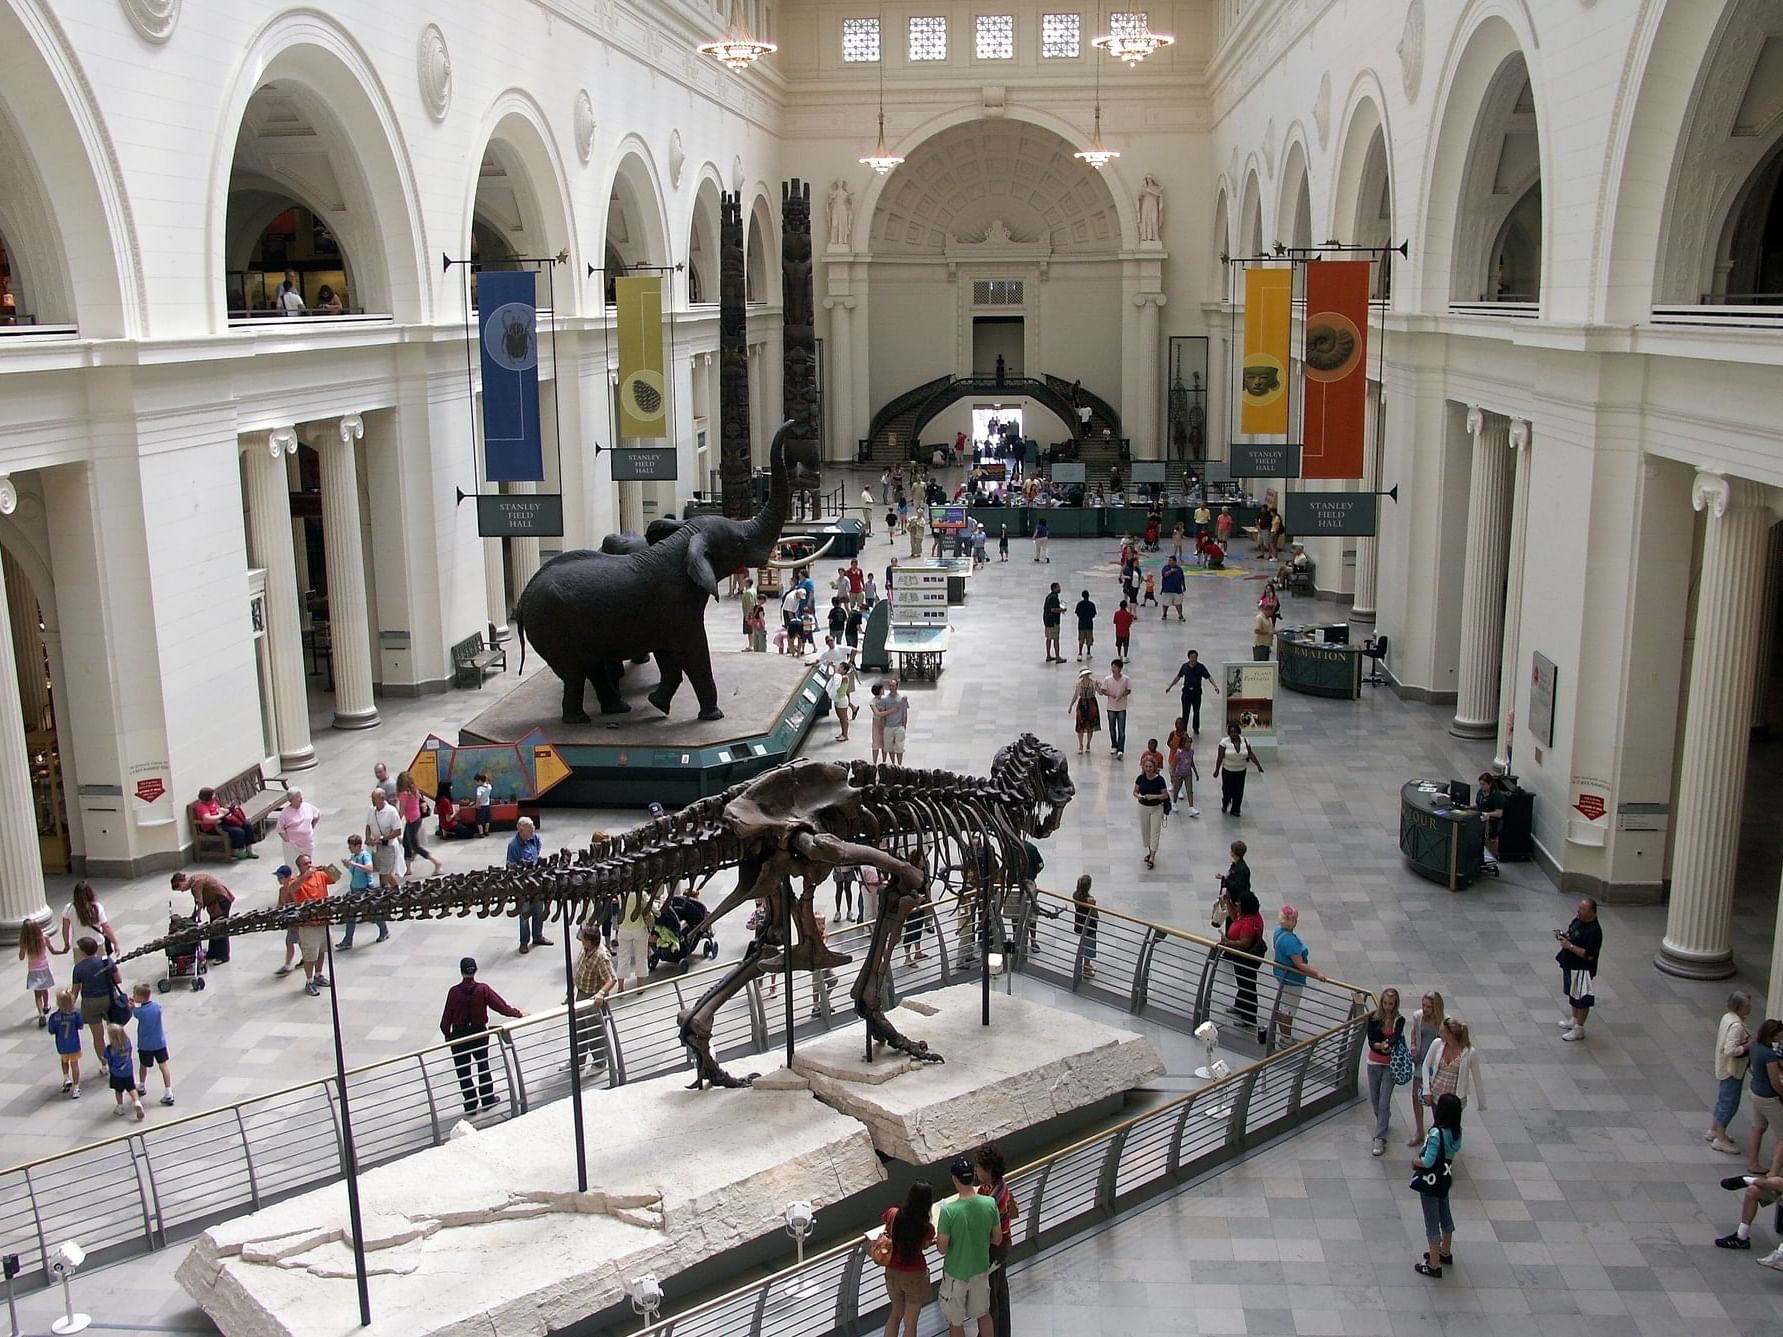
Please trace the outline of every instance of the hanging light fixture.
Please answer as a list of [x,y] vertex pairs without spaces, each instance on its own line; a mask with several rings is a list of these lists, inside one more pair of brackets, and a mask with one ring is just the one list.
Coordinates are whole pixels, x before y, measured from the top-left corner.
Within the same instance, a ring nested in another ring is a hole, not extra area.
[[1120,156],[1118,152],[1107,148],[1103,142],[1100,125],[1100,65],[1097,61],[1095,68],[1095,95],[1094,128],[1090,143],[1086,148],[1075,152],[1073,156],[1085,162],[1094,169],[1100,171],[1110,162]]
[[1142,10],[1111,13],[1108,31],[1092,40],[1092,45],[1118,58],[1131,68],[1161,48],[1174,43],[1174,35],[1152,32],[1149,28],[1146,15]]
[[734,72],[749,68],[757,59],[777,51],[777,45],[757,38],[750,30],[745,13],[744,0],[732,0],[729,23],[723,36],[717,40],[699,45],[697,49],[700,54],[710,56]]
[[871,153],[858,159],[861,164],[868,166],[877,174],[883,176],[905,161],[904,157],[891,151],[886,141],[884,106],[884,79],[886,59],[886,48],[883,38],[883,19],[881,14],[880,29],[879,70],[878,136],[875,148]]

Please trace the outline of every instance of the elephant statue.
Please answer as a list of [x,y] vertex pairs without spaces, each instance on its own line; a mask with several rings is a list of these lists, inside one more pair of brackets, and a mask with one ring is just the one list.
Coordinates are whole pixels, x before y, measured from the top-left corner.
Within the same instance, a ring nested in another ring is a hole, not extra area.
[[793,488],[815,485],[805,466],[788,460],[784,442],[790,421],[777,431],[770,451],[771,485],[765,505],[748,521],[704,514],[682,522],[656,521],[642,539],[635,535],[608,535],[601,551],[573,549],[541,565],[518,598],[511,617],[524,659],[528,641],[563,683],[562,721],[585,724],[584,683],[593,683],[603,715],[629,711],[617,689],[623,661],[655,656],[661,679],[647,700],[666,715],[684,676],[691,680],[702,720],[721,719],[704,622],[706,601],[718,597],[718,578],[741,567],[808,565],[828,548],[796,563],[769,561],[789,513]]

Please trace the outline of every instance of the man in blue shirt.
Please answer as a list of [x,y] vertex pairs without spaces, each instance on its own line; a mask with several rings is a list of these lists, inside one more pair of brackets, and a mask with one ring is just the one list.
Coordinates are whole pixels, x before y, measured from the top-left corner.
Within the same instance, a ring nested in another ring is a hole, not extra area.
[[[535,833],[534,821],[522,816],[517,822],[516,833],[507,846],[506,863],[508,867],[533,868],[540,862],[542,851],[541,841]],[[526,955],[533,946],[550,946],[553,942],[543,937],[543,928],[548,907],[546,901],[530,898],[519,905],[519,951]]]
[[1213,677],[1205,665],[1199,662],[1197,650],[1188,650],[1185,661],[1165,689],[1167,692],[1180,681],[1182,685],[1181,694],[1181,717],[1190,723],[1192,731],[1198,734],[1200,729],[1199,716],[1204,682],[1218,694],[1218,687],[1213,685]]
[[[1297,934],[1298,911],[1290,905],[1284,905],[1279,912],[1279,924],[1273,937],[1274,974],[1282,984],[1275,1010],[1274,1020],[1279,1040],[1278,1049],[1293,1044],[1292,1024],[1300,1005],[1307,976],[1324,981],[1327,977],[1309,963],[1309,954],[1305,943]],[[1259,1042],[1267,1043],[1267,1032],[1259,1031]]]
[[1162,573],[1161,584],[1162,591],[1161,618],[1167,620],[1170,609],[1174,607],[1178,613],[1179,622],[1185,621],[1183,610],[1183,597],[1186,585],[1186,575],[1174,555],[1167,559]]

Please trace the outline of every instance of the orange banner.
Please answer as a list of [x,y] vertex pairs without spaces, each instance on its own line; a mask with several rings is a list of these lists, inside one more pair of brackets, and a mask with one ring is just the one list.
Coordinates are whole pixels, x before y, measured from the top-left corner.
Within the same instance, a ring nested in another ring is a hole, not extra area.
[[1240,396],[1240,432],[1249,435],[1286,435],[1289,423],[1289,398],[1288,391],[1291,305],[1293,273],[1291,268],[1249,268],[1245,275],[1245,304]]
[[1307,265],[1305,335],[1303,359],[1304,397],[1302,479],[1346,480],[1363,478],[1367,379],[1366,354],[1371,261],[1317,261]]

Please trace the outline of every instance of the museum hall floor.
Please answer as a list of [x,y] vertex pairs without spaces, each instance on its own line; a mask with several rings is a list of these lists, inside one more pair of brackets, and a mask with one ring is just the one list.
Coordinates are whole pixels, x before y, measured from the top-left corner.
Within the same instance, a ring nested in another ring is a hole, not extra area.
[[[1742,1164],[1705,1147],[1711,1038],[1727,989],[1741,984],[1762,998],[1778,890],[1774,848],[1745,858],[1734,928],[1738,981],[1688,984],[1653,969],[1663,910],[1607,907],[1599,1011],[1585,1043],[1562,1044],[1551,929],[1566,924],[1573,907],[1531,863],[1454,895],[1407,872],[1396,849],[1399,783],[1412,775],[1473,777],[1489,760],[1489,746],[1450,738],[1447,709],[1406,703],[1379,687],[1352,703],[1285,694],[1276,704],[1280,751],[1265,775],[1252,775],[1242,819],[1223,818],[1204,778],[1201,818],[1172,817],[1155,872],[1142,866],[1130,787],[1145,738],[1166,736],[1177,699],[1163,687],[1190,646],[1212,665],[1246,657],[1261,565],[1242,555],[1225,573],[1190,576],[1185,628],[1148,613],[1133,631],[1134,700],[1126,761],[1116,763],[1105,744],[1072,762],[1078,797],[1047,847],[1043,885],[1063,892],[1086,870],[1104,907],[1202,929],[1229,839],[1244,837],[1264,907],[1296,904],[1313,960],[1338,977],[1416,997],[1434,987],[1469,1025],[1486,1061],[1486,1109],[1470,1111],[1455,1198],[1457,1264],[1437,1283],[1412,1272],[1422,1226],[1407,1180],[1405,1098],[1397,1105],[1388,1156],[1369,1157],[1370,1113],[1359,1104],[1283,1145],[1022,1268],[1012,1280],[1021,1337],[1089,1333],[1403,1334],[1680,1337],[1701,1332],[1775,1334],[1782,1277],[1752,1262],[1775,1242],[1764,1212],[1750,1253],[1720,1252],[1711,1241],[1737,1221],[1737,1198],[1715,1182]],[[1036,565],[1024,541],[999,565],[974,577],[940,682],[912,687],[908,764],[984,773],[996,747],[1026,729],[1073,750],[1065,702],[1079,666],[1043,664],[1039,613],[1048,580],[1061,582],[1068,607],[1086,586],[1099,606],[1095,668],[1105,673],[1117,595],[1114,541],[1054,540],[1050,565]],[[179,1114],[321,1075],[331,1064],[326,1001],[304,997],[298,976],[274,978],[283,947],[273,939],[241,941],[208,990],[165,999],[180,1101]],[[558,953],[519,957],[512,923],[469,920],[395,926],[393,939],[343,956],[338,973],[351,1062],[364,1062],[434,1043],[440,1002],[464,953],[478,957],[484,979],[527,1011],[562,1001]],[[359,823],[375,760],[404,766],[428,731],[447,735],[488,701],[488,691],[382,703],[384,725],[370,733],[316,733],[323,764],[300,781],[323,812],[327,850]],[[50,1046],[23,997],[0,1045],[10,1056],[0,1090],[0,1157],[11,1164],[118,1132],[101,1082],[76,1106],[57,1095]],[[78,1279],[82,1304],[108,1323],[164,1331],[210,1330],[171,1280],[176,1257],[161,1254]],[[169,897],[165,875],[99,888],[126,945],[162,932]],[[222,870],[248,908],[271,903],[276,841],[260,860]],[[550,815],[544,841],[552,849],[636,816],[592,812]],[[866,716],[845,745],[820,721],[805,756],[866,757]],[[502,837],[439,850],[451,868],[499,859]],[[741,647],[732,601],[711,614],[717,650]],[[1332,618],[1343,604],[1287,600],[1286,620]],[[1209,695],[1200,751],[1203,777],[1210,773],[1219,702]],[[1778,743],[1754,745],[1754,775],[1777,768]],[[867,554],[877,571],[894,551],[877,526]],[[54,1296],[29,1299],[27,1322],[46,1325]],[[741,920],[719,926],[727,956],[741,944]],[[1774,842],[1774,827],[1748,822],[1745,838]]]

